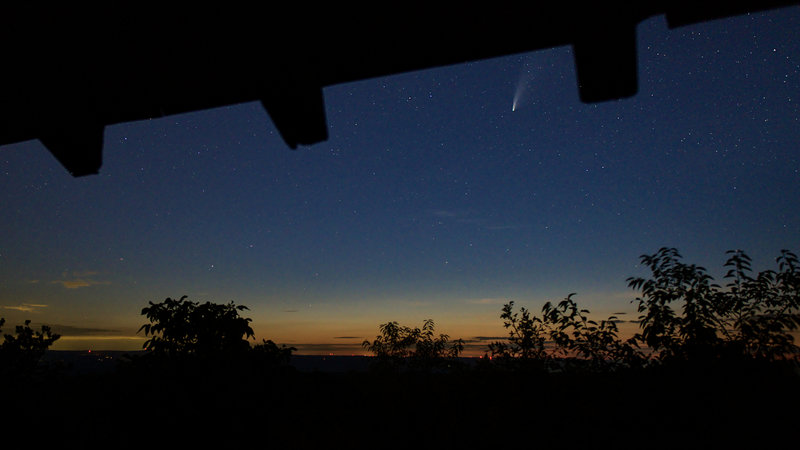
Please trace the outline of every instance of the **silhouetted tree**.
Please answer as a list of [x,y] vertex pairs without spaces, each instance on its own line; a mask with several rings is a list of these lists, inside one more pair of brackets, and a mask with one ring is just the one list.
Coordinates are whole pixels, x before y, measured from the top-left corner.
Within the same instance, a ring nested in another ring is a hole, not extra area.
[[504,327],[509,331],[508,342],[497,341],[488,344],[488,352],[495,364],[513,364],[520,365],[520,363],[530,366],[538,365],[541,370],[549,356],[545,349],[546,333],[542,320],[535,316],[531,316],[530,312],[524,307],[520,307],[520,312],[513,312],[514,301],[511,301],[503,306],[501,317],[504,322]]
[[239,312],[249,308],[242,305],[237,306],[232,302],[225,304],[216,304],[209,302],[202,304],[186,300],[187,296],[183,296],[179,300],[167,299],[160,303],[149,302],[149,306],[142,309],[141,314],[147,317],[151,323],[142,325],[139,330],[151,337],[144,343],[143,347],[157,354],[177,356],[182,355],[208,356],[237,353],[243,353],[251,348],[247,339],[253,337],[254,333],[249,323],[252,319],[240,317]]
[[434,324],[433,320],[429,319],[424,321],[422,329],[418,334],[416,343],[416,347],[411,359],[412,366],[427,369],[438,367],[450,367],[463,350],[464,346],[464,341],[460,339],[450,342],[448,335],[444,334],[434,335]]
[[[636,340],[644,343],[653,350],[659,359],[663,360],[672,358],[685,359],[699,359],[712,356],[718,351],[722,341],[717,332],[722,326],[723,300],[719,294],[719,286],[711,283],[712,277],[708,275],[703,267],[685,264],[680,261],[681,256],[675,248],[661,248],[655,255],[642,255],[641,260],[652,272],[652,278],[631,277],[627,279],[629,287],[641,291],[641,297],[637,297],[638,311],[645,314],[639,317],[641,332],[634,336]],[[678,316],[670,305],[682,302],[683,314]]]
[[[26,377],[33,374],[46,350],[61,336],[51,332],[50,326],[42,325],[39,332],[30,327],[30,320],[26,320],[23,326],[15,326],[15,335],[4,334],[4,340],[0,348],[0,375],[7,376]],[[0,318],[0,329],[5,323],[5,319]]]
[[767,270],[752,276],[751,259],[742,250],[732,250],[727,252],[730,256],[724,267],[730,267],[725,277],[730,280],[724,298],[726,325],[725,334],[734,350],[748,356],[771,361],[795,357],[800,353],[800,349],[795,344],[791,333],[800,327],[800,266],[797,255],[784,249],[776,260],[779,271]]
[[463,350],[463,340],[459,339],[449,343],[449,336],[441,333],[437,338],[434,334],[434,321],[428,318],[424,323],[422,328],[412,328],[400,325],[394,321],[379,325],[380,334],[371,342],[367,340],[363,341],[362,346],[377,357],[378,367],[397,369],[406,366],[419,369],[444,368],[455,364],[455,360]]
[[573,362],[579,362],[578,366],[587,368],[594,371],[607,371],[622,367],[638,366],[643,358],[630,341],[622,342],[618,336],[618,329],[616,325],[617,317],[613,316],[599,322],[588,318],[589,310],[579,308],[577,304],[573,299],[574,293],[569,295],[557,305],[547,302],[542,309],[544,325],[554,346],[554,353],[564,359],[578,358]]
[[[725,289],[714,283],[703,267],[683,263],[677,250],[673,248],[661,248],[655,255],[642,255],[641,260],[652,272],[652,278],[628,278],[628,286],[641,291],[641,296],[637,298],[641,330],[634,338],[651,348],[658,360],[706,361],[735,356],[770,360],[796,358],[799,352],[791,334],[800,324],[800,266],[796,255],[784,249],[777,259],[779,271],[766,270],[753,277],[750,258],[741,250],[730,251],[725,267],[730,267],[725,277],[730,280]],[[682,304],[682,314],[678,315],[672,308],[673,303]]]
[[[488,345],[493,360],[502,365],[512,365],[516,368],[551,370],[586,368],[593,370],[612,370],[621,366],[628,367],[641,364],[642,357],[630,342],[622,342],[619,338],[616,323],[616,317],[612,316],[599,323],[588,318],[589,310],[579,309],[571,294],[557,305],[547,302],[542,309],[542,318],[532,316],[526,308],[522,307],[519,313],[513,312],[513,300],[504,306],[501,316],[504,321],[504,327],[510,330],[508,342],[495,342]],[[572,361],[570,367],[565,364]]]
[[175,373],[179,376],[200,370],[207,374],[260,373],[265,370],[269,372],[278,367],[288,368],[292,353],[296,348],[283,345],[279,346],[270,340],[264,340],[259,344],[251,345],[248,340],[255,335],[249,324],[252,319],[239,316],[240,312],[249,309],[244,305],[226,304],[189,302],[185,295],[178,300],[168,298],[160,303],[149,302],[149,306],[141,310],[151,323],[141,325],[140,330],[150,337],[143,345],[149,351],[145,358],[133,358],[128,368],[150,372],[154,369],[165,374]]
[[271,340],[262,340],[262,343],[254,345],[251,352],[254,355],[256,362],[270,366],[280,366],[289,364],[292,354],[292,352],[298,350],[294,347],[289,347],[285,345],[279,346]]

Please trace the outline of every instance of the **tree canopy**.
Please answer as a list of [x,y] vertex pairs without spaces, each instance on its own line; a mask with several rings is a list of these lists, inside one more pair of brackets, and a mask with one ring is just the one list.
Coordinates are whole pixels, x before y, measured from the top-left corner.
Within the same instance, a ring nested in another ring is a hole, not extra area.
[[426,319],[423,324],[422,328],[403,326],[394,321],[379,325],[380,334],[373,341],[365,340],[361,345],[377,357],[379,366],[395,368],[404,367],[427,369],[436,368],[445,368],[455,364],[455,360],[463,350],[464,342],[460,339],[451,342],[449,336],[441,333],[437,338],[434,333],[435,326],[433,319]]
[[[43,324],[38,332],[30,327],[31,320],[26,320],[22,326],[18,325],[15,328],[15,334],[3,334],[4,339],[0,347],[0,375],[7,376],[27,377],[33,374],[46,350],[61,336],[52,332],[50,327]],[[0,317],[0,332],[6,320]]]
[[[262,340],[262,343],[251,345],[248,339],[254,339],[254,331],[250,326],[251,318],[241,317],[240,312],[249,309],[243,305],[237,305],[232,301],[226,304],[191,302],[184,296],[177,300],[169,298],[160,303],[148,302],[148,306],[142,309],[141,314],[148,318],[149,322],[138,329],[150,337],[142,346],[162,364],[193,362],[207,368],[214,366],[216,371],[227,369],[236,370],[245,368],[254,369],[271,369],[280,366],[287,366],[295,347],[279,346],[270,340]],[[218,365],[219,359],[224,359],[228,365]]]
[[145,349],[162,354],[207,356],[217,354],[247,351],[250,347],[248,339],[254,337],[254,333],[249,324],[252,319],[240,317],[239,312],[249,309],[244,305],[235,305],[233,301],[227,304],[203,303],[188,301],[186,295],[177,300],[169,298],[160,303],[149,302],[149,306],[143,308],[141,314],[147,317],[151,323],[142,325],[138,331],[144,331],[145,335],[151,337],[143,345]]
[[509,333],[507,340],[490,343],[486,355],[505,363],[512,362],[518,366],[521,362],[547,370],[573,363],[581,367],[602,370],[683,362],[708,364],[718,361],[760,361],[797,360],[800,352],[793,335],[800,326],[800,264],[795,253],[784,250],[777,259],[778,270],[766,270],[753,275],[750,258],[741,250],[730,250],[724,266],[729,268],[725,276],[729,282],[723,287],[717,284],[703,267],[683,262],[680,254],[675,248],[662,248],[654,254],[641,256],[641,263],[651,271],[651,277],[628,277],[628,286],[640,293],[632,302],[637,303],[639,331],[632,337],[624,341],[619,338],[615,315],[599,322],[589,319],[589,311],[578,307],[571,294],[557,304],[547,303],[543,306],[541,318],[533,315],[524,307],[515,313],[513,300],[504,305],[501,316]]

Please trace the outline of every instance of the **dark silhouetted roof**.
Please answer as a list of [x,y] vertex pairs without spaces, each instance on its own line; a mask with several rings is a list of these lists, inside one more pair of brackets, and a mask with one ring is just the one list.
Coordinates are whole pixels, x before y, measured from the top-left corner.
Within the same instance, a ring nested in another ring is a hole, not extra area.
[[565,45],[573,46],[581,101],[596,102],[633,96],[637,91],[636,24],[650,17],[664,14],[670,28],[750,12],[795,4],[787,1],[630,2],[612,1],[590,3],[566,2],[503,2],[421,5],[396,2],[372,6],[320,3],[276,8],[269,6],[227,6],[217,3],[193,4],[191,8],[166,8],[158,4],[122,3],[20,7],[0,7],[0,40],[4,80],[0,102],[0,145],[38,138],[74,176],[98,173],[102,160],[103,129],[107,125],[245,102],[260,100],[290,149],[328,139],[322,87],[351,81]]

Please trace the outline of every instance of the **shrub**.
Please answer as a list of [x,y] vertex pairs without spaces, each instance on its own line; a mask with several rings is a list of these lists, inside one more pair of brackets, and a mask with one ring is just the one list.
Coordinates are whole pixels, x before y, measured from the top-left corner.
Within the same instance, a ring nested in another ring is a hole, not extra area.
[[412,328],[400,325],[395,321],[379,325],[380,334],[371,342],[367,340],[363,341],[362,346],[374,354],[377,358],[377,367],[396,369],[406,366],[417,369],[447,368],[455,365],[455,360],[463,350],[463,340],[449,341],[449,335],[443,334],[434,337],[434,322],[430,319],[426,319],[422,328]]
[[543,369],[546,361],[550,357],[545,349],[546,336],[547,332],[541,319],[531,315],[527,308],[521,307],[519,312],[513,312],[514,301],[511,301],[503,306],[501,317],[504,321],[504,327],[508,330],[509,336],[507,342],[498,341],[488,344],[488,352],[495,364],[509,365],[509,364],[533,366]]
[[[640,260],[652,271],[653,276],[649,279],[631,277],[627,280],[629,287],[640,290],[642,294],[635,300],[638,304],[638,311],[643,314],[640,318],[640,327],[642,331],[635,336],[636,340],[645,343],[662,359],[676,358],[681,359],[696,359],[709,356],[719,348],[721,339],[717,332],[723,325],[721,318],[722,304],[717,285],[710,283],[712,279],[703,267],[685,264],[680,261],[681,255],[674,248],[662,248],[653,256],[643,255]],[[671,306],[674,302],[681,302],[683,306],[683,316],[677,316]]]
[[800,267],[797,255],[784,249],[776,260],[779,271],[767,270],[752,276],[751,259],[741,250],[727,252],[731,255],[725,265],[730,268],[725,277],[731,281],[725,286],[729,289],[724,295],[725,334],[732,351],[745,356],[771,361],[796,358],[800,350],[794,343],[794,338],[791,333],[797,330],[800,325]]
[[[26,320],[23,326],[15,326],[15,335],[5,334],[3,343],[0,347],[0,375],[16,377],[27,377],[33,374],[36,370],[44,353],[61,336],[51,332],[50,326],[42,325],[39,332],[30,327],[30,320]],[[0,317],[0,329],[6,321]]]
[[617,317],[613,316],[599,322],[588,318],[589,310],[579,308],[577,304],[572,298],[575,294],[571,294],[556,305],[547,302],[542,309],[544,326],[547,330],[554,347],[554,353],[592,371],[610,371],[620,367],[639,366],[644,358],[633,346],[631,341],[622,341],[618,336]]
[[262,340],[262,343],[254,345],[251,352],[253,355],[256,362],[260,365],[265,365],[270,367],[275,366],[283,366],[288,365],[291,359],[292,352],[298,350],[294,347],[288,347],[284,345],[279,346],[271,340]]
[[228,304],[216,304],[209,302],[202,304],[186,300],[187,296],[183,296],[179,300],[167,299],[160,303],[149,302],[149,306],[142,309],[141,314],[147,317],[151,323],[142,325],[138,331],[144,330],[146,336],[152,336],[142,345],[146,349],[152,351],[156,354],[178,356],[207,356],[245,352],[251,348],[247,339],[253,337],[254,333],[249,323],[252,319],[240,317],[239,312],[248,308],[241,305],[237,306],[232,301]]
[[[797,256],[785,249],[777,259],[778,271],[767,270],[752,276],[751,260],[742,250],[727,251],[730,256],[724,266],[730,268],[724,277],[730,280],[724,289],[714,283],[703,267],[683,263],[676,249],[663,247],[656,254],[641,256],[642,261],[652,272],[652,278],[628,278],[628,286],[641,291],[641,297],[637,297],[641,331],[634,338],[653,350],[655,358],[663,362],[673,360],[700,362],[725,358],[746,358],[771,361],[797,358],[800,349],[795,345],[792,334],[800,325],[800,267]],[[674,303],[682,304],[682,315],[676,314],[672,307]]]
[[504,320],[504,327],[509,329],[508,342],[496,342],[489,344],[488,350],[491,354],[492,360],[503,366],[512,365],[514,369],[563,370],[568,369],[613,370],[621,366],[628,367],[640,365],[643,359],[642,355],[634,348],[631,342],[623,342],[619,339],[615,316],[603,321],[597,322],[588,318],[589,310],[581,309],[573,299],[574,293],[555,305],[548,301],[542,308],[542,318],[532,316],[526,308],[521,308],[519,313],[513,312],[514,301],[505,304],[501,316]]

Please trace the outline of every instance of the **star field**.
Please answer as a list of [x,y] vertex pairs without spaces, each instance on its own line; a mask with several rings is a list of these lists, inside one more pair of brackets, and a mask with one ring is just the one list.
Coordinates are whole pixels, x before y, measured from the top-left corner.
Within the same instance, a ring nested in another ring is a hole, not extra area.
[[664,246],[677,247],[688,261],[703,265],[719,278],[727,249],[742,248],[754,258],[754,268],[769,268],[781,249],[798,250],[800,231],[800,126],[800,45],[795,37],[800,20],[798,7],[669,30],[661,17],[642,22],[639,29],[639,93],[631,99],[584,105],[578,99],[571,49],[565,47],[328,87],[324,91],[330,140],[310,147],[289,151],[258,102],[107,127],[101,175],[72,179],[37,141],[0,148],[0,193],[4,211],[0,244],[0,314],[11,324],[29,318],[67,331],[57,345],[68,348],[113,346],[138,349],[135,331],[142,322],[139,312],[147,302],[186,295],[193,299],[247,304],[258,337],[310,348],[373,337],[379,324],[391,320],[416,324],[429,317],[451,337],[503,336],[500,308],[507,299],[535,310],[574,291],[579,304],[601,315],[619,311],[635,314],[624,279],[642,274],[638,257]]

